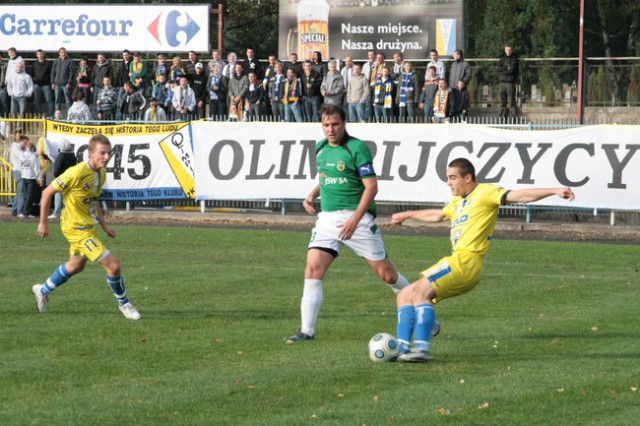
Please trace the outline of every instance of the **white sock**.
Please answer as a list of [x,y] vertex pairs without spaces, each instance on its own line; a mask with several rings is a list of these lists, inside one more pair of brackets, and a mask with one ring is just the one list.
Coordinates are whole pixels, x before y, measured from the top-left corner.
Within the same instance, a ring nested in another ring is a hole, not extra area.
[[313,337],[315,331],[315,325],[323,299],[323,284],[321,280],[313,279],[304,279],[304,288],[301,303],[301,332]]
[[395,284],[391,284],[387,285],[393,290],[394,294],[398,294],[401,290],[411,284],[409,282],[402,274],[401,275],[398,271],[398,278],[396,283]]

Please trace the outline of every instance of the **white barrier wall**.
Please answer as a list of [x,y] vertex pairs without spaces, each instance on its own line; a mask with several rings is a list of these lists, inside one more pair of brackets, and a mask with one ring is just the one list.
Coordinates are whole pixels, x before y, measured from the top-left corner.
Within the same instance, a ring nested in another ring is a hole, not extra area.
[[[456,157],[466,157],[476,165],[478,181],[495,183],[510,189],[537,187],[572,186],[576,194],[575,202],[552,198],[541,201],[542,205],[640,210],[640,131],[637,126],[592,126],[556,131],[515,131],[463,124],[432,125],[372,124],[347,124],[348,133],[365,141],[372,149],[379,185],[377,200],[395,202],[446,202],[451,196],[445,177],[446,164]],[[49,124],[47,136],[52,141],[71,136],[79,143],[86,143],[89,132],[107,131],[115,146],[105,193],[107,199],[138,199],[161,198],[165,189],[192,195],[189,178],[193,178],[195,199],[303,199],[317,182],[314,146],[323,136],[320,123],[254,123],[194,122],[190,125],[68,126],[65,132],[60,124]],[[146,176],[145,163],[151,169]],[[162,191],[150,193],[146,189]],[[171,135],[178,130],[179,136]]]

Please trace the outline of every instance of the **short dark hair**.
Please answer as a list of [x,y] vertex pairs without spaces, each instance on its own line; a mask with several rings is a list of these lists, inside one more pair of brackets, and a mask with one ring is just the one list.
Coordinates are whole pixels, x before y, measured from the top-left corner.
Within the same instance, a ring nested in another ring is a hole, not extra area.
[[111,145],[110,141],[107,137],[102,134],[96,134],[91,137],[88,143],[88,151],[93,152],[98,144]]
[[458,158],[451,161],[448,165],[448,167],[453,168],[457,168],[459,171],[461,176],[465,176],[469,173],[475,183],[476,179],[475,169],[472,163],[468,159],[464,158]]
[[337,115],[336,114],[340,116],[341,121],[346,121],[346,112],[341,106],[333,104],[326,104],[321,108],[320,115],[321,119],[326,116],[335,115]]

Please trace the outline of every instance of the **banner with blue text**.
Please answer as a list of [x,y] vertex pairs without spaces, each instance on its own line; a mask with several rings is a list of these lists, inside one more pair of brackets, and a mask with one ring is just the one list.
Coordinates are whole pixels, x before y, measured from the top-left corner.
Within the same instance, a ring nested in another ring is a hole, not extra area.
[[0,44],[6,49],[12,46],[19,50],[30,51],[41,49],[48,51],[56,51],[63,46],[69,51],[91,52],[98,51],[120,51],[127,49],[132,51],[163,52],[209,51],[209,41],[210,5],[127,5],[119,4],[95,6],[91,5],[15,5],[7,4],[0,7]]
[[53,162],[57,156],[60,143],[64,138],[73,143],[78,162],[88,159],[87,144],[93,134],[103,134],[108,137],[112,145],[112,155],[106,168],[107,176],[101,199],[126,201],[141,200],[195,198],[194,166],[192,144],[191,126],[187,123],[97,125],[93,126],[46,121],[47,154]]

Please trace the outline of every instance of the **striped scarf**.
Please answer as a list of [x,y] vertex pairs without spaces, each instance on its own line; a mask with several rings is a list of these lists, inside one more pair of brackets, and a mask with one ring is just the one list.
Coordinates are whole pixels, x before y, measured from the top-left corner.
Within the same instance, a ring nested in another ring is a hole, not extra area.
[[384,105],[384,108],[392,108],[393,100],[392,94],[393,92],[393,83],[392,79],[388,78],[383,82],[381,78],[376,81],[374,89],[374,103],[378,105]]
[[384,67],[384,63],[382,64],[374,63],[371,65],[370,72],[370,84],[371,86],[375,85],[376,81],[380,79],[382,74],[382,68]]
[[443,91],[438,91],[434,98],[434,112],[436,117],[446,117],[446,112],[449,101],[449,93],[448,89]]
[[219,75],[213,74],[211,77],[211,81],[210,86],[211,84],[210,93],[210,99],[213,100],[217,100],[219,99],[218,92],[220,90],[217,91],[212,88],[216,86],[219,88],[220,84],[221,76]]
[[275,79],[275,83],[273,95],[273,100],[278,102],[281,101],[280,86],[280,82],[284,75],[280,74],[276,74]]
[[298,90],[298,79],[294,77],[290,82],[287,78],[285,85],[285,96],[283,100],[283,104],[297,103],[299,99],[300,94]]
[[402,107],[406,106],[407,99],[413,99],[413,93],[415,89],[413,83],[412,77],[414,73],[403,73],[402,78],[399,96],[399,106]]
[[274,70],[273,66],[269,65],[266,69],[264,75],[263,82],[262,80],[262,85],[265,90],[267,89],[271,74],[275,71]]

